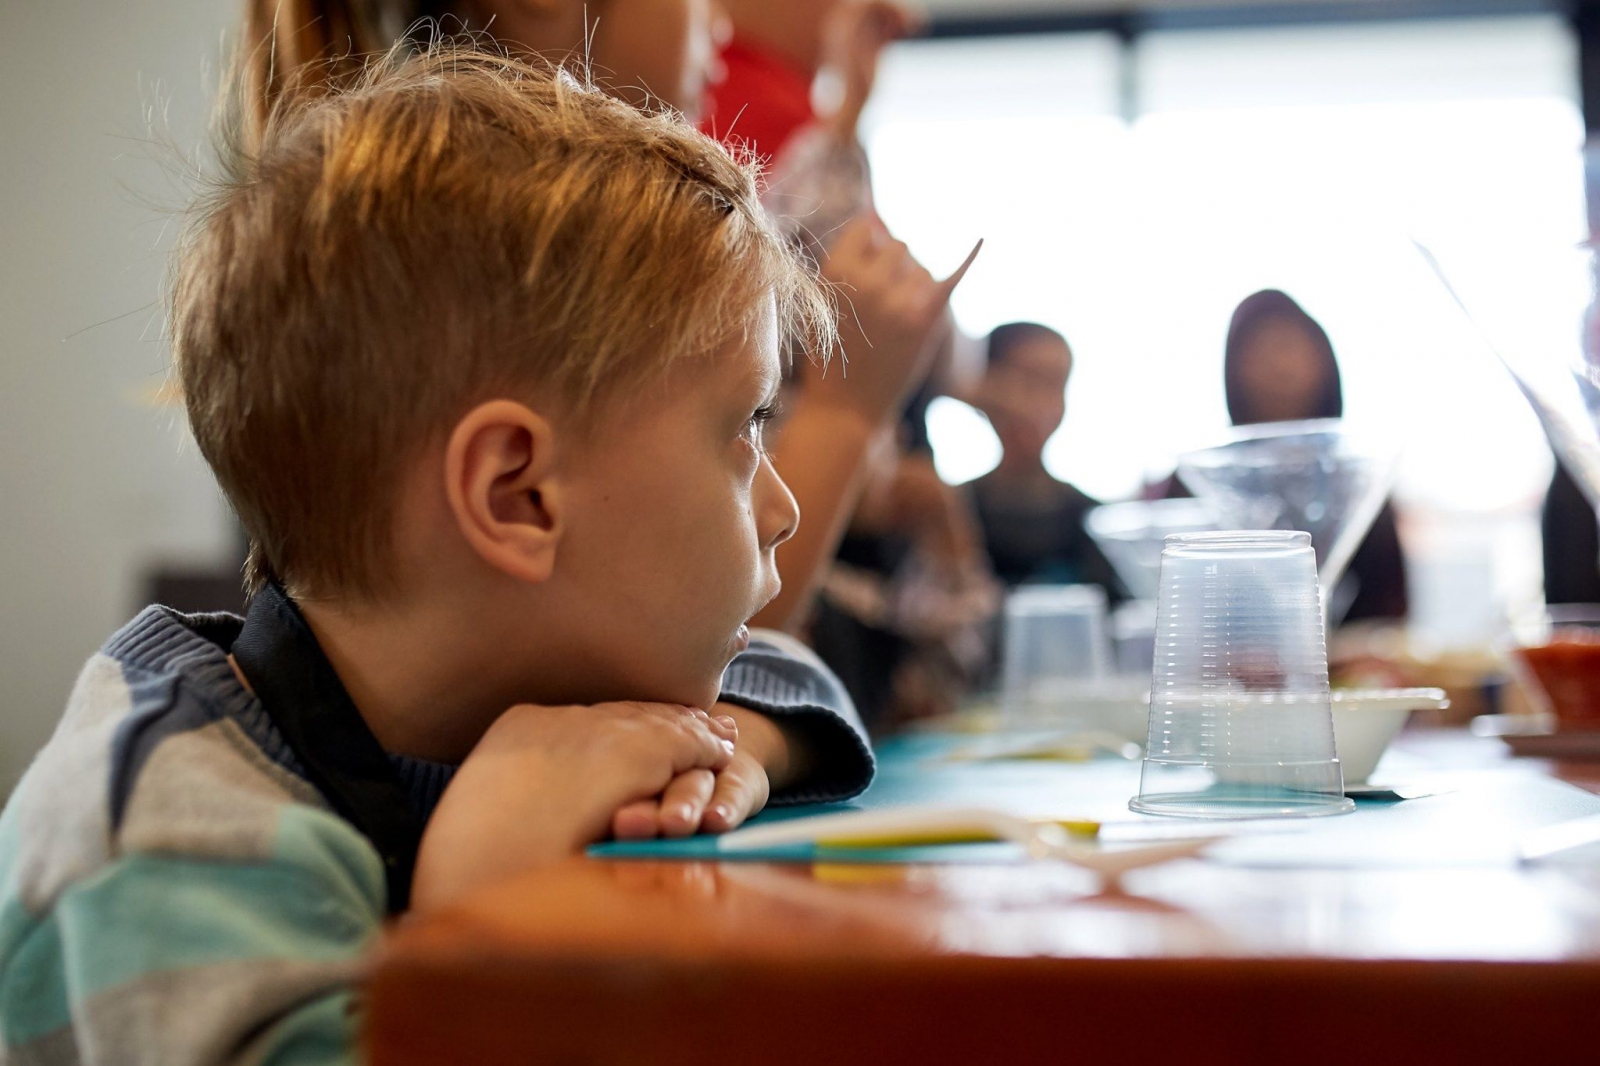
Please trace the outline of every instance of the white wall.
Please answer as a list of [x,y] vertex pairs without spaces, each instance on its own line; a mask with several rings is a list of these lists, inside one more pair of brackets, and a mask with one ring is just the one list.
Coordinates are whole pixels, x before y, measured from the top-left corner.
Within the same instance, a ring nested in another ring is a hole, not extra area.
[[174,411],[157,409],[143,397],[162,381],[167,360],[158,301],[164,259],[158,247],[164,215],[140,198],[181,199],[154,163],[144,111],[151,106],[181,144],[192,145],[204,130],[222,35],[237,9],[229,0],[145,0],[129,4],[90,0],[3,0],[0,13],[0,436],[0,779],[2,796],[52,729],[81,662],[135,609],[141,574],[157,559],[216,562],[226,550],[225,512]]

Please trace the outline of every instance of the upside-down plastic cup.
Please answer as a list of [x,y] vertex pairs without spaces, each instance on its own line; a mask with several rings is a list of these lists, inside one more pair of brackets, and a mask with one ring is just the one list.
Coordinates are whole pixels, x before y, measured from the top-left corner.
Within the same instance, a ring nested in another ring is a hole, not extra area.
[[1107,600],[1102,588],[1093,585],[1023,586],[1007,596],[1003,618],[1001,687],[1003,712],[1008,720],[1017,724],[1057,724],[1064,718],[1076,692],[1110,674],[1111,650],[1107,626]]
[[1148,737],[1139,793],[1129,804],[1133,811],[1151,814],[1222,818],[1303,816],[1345,813],[1355,806],[1345,795],[1332,727],[1331,703],[1315,556],[1307,532],[1227,531],[1169,535],[1162,553]]

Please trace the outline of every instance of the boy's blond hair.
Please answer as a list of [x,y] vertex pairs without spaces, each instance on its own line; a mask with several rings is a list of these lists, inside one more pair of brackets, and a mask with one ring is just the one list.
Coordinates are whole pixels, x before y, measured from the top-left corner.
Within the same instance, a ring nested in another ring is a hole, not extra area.
[[817,283],[772,229],[759,206],[753,170],[673,116],[648,116],[558,73],[448,43],[418,57],[377,60],[355,88],[330,95],[287,97],[275,107],[256,148],[198,206],[177,260],[172,290],[172,339],[193,432],[251,540],[248,587],[277,576],[301,596],[373,599],[390,590],[394,509],[403,468],[476,403],[502,394],[547,404],[582,427],[601,409],[660,380],[675,362],[715,353],[740,336],[772,293],[786,334],[813,352],[831,348],[832,311]]

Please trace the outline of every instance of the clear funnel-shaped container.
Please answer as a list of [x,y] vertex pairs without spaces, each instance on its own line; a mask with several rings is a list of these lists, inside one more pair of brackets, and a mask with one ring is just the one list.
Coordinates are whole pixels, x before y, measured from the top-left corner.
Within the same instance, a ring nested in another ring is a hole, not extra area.
[[1220,525],[1230,528],[1309,532],[1324,605],[1332,604],[1334,590],[1383,505],[1394,479],[1398,451],[1379,435],[1354,430],[1341,419],[1266,424],[1236,428],[1224,444],[1180,456],[1176,470],[1186,486],[1213,511]]
[[1133,599],[1153,602],[1156,598],[1161,557],[1166,535],[1216,529],[1216,522],[1208,505],[1194,499],[1166,499],[1162,500],[1140,500],[1102,505],[1093,509],[1085,520],[1086,529],[1115,570]]
[[1498,256],[1436,256],[1426,248],[1418,247],[1483,340],[1507,367],[1539,417],[1551,445],[1594,506],[1600,509],[1600,311],[1596,310],[1597,258],[1592,243],[1578,246],[1505,249]]

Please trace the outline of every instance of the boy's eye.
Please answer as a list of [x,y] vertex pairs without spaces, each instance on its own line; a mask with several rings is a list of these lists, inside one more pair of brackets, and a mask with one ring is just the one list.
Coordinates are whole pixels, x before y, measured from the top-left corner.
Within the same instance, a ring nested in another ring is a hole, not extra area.
[[757,408],[745,423],[745,437],[759,447],[762,443],[765,426],[773,420],[778,413],[778,404],[774,401]]

